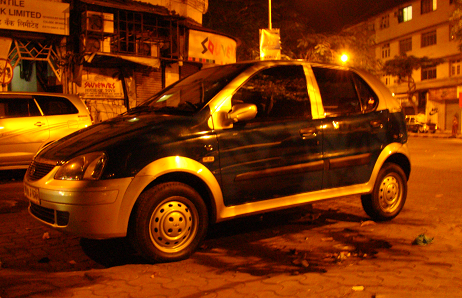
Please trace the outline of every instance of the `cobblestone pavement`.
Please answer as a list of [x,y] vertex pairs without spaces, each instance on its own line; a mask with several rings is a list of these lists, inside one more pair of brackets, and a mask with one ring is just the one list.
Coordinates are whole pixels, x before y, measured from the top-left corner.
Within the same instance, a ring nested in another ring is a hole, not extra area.
[[[27,214],[27,206],[20,181],[0,185],[0,194],[8,190],[9,196],[0,195],[0,297],[246,297],[462,297],[462,220],[457,209],[434,215],[436,207],[429,207],[410,200],[401,214],[391,222],[381,223],[370,222],[363,211],[358,197],[350,197],[317,203],[310,207],[226,222],[212,228],[200,250],[187,260],[174,263],[148,264],[134,254],[122,239],[100,241],[83,239],[59,233],[37,223]],[[411,244],[421,233],[434,240],[425,246]],[[417,187],[410,179],[410,196]],[[430,194],[436,200],[441,199],[441,193]]]
[[[268,215],[261,217],[227,223],[215,228],[200,250],[189,259],[182,262],[150,265],[130,253],[119,249],[124,244],[122,240],[100,241],[83,241],[36,225],[24,209],[14,213],[1,214],[0,257],[2,264],[0,271],[0,297],[226,297],[462,297],[462,247],[461,238],[462,226],[442,223],[432,223],[426,218],[420,218],[413,212],[404,212],[392,222],[377,224],[370,222],[363,215],[357,198],[345,198],[340,201],[316,204],[313,210]],[[435,238],[432,244],[425,246],[411,245],[416,236],[424,232]]]

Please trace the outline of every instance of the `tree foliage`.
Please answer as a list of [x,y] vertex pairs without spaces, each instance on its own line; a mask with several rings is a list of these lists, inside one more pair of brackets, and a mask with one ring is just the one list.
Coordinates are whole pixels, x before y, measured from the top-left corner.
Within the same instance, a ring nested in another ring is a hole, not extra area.
[[[327,34],[317,33],[306,25],[308,21],[306,16],[294,6],[292,1],[278,0],[272,0],[272,28],[280,28],[282,56],[294,59],[304,59],[317,62],[339,63],[339,56],[343,51],[347,52],[350,58],[349,65],[373,71],[377,70],[378,66],[370,47],[373,42],[369,30],[359,30],[343,31],[338,34]],[[208,12],[204,15],[203,26],[238,38],[240,42],[237,51],[237,61],[259,59],[259,29],[268,28],[268,0],[210,0]]]
[[462,0],[455,0],[455,6],[456,8],[452,14],[450,18],[450,21],[452,26],[451,30],[451,34],[459,43],[459,50],[462,51]]
[[[408,56],[403,54],[385,62],[382,69],[384,74],[393,76],[398,78],[398,83],[407,83],[408,87],[407,94],[409,102],[413,103],[412,98],[416,90],[416,85],[413,76],[413,72],[418,69],[427,67],[436,66],[442,63],[443,59],[438,58],[436,59],[432,59],[425,56],[420,58],[413,56],[414,55]],[[413,107],[416,109],[416,106]]]
[[340,56],[344,53],[349,56],[348,64],[355,67],[365,69],[372,72],[376,72],[379,68],[379,64],[375,57],[372,46],[373,44],[373,39],[368,35],[367,31],[343,31],[337,34],[308,34],[299,39],[298,46],[302,55],[300,58],[315,62],[330,63],[338,64]]

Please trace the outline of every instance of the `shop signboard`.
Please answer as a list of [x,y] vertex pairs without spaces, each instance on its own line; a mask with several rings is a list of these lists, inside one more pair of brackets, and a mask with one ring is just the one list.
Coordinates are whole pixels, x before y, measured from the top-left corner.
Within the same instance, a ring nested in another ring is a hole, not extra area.
[[260,29],[260,60],[277,60],[281,59],[281,51],[280,34],[280,30],[275,28],[276,29]]
[[447,88],[429,89],[429,100],[440,101],[450,100],[454,100],[459,97],[458,96],[458,88],[454,87],[451,87]]
[[65,35],[69,35],[69,4],[54,1],[32,0],[0,0],[0,29],[25,31],[43,33]]
[[122,81],[117,78],[118,77],[116,73],[119,70],[113,69],[87,68],[83,70],[82,77],[82,82],[81,86],[77,88],[78,93],[85,99],[123,99],[124,97]]
[[227,64],[236,62],[236,41],[233,39],[225,36],[203,31],[193,30],[189,30],[188,59],[186,60],[193,62],[219,64]]

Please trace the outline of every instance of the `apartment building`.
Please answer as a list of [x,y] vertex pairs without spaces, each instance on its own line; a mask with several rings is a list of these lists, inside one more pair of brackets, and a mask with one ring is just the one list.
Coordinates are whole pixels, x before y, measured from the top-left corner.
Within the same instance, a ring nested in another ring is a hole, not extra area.
[[442,58],[444,62],[438,65],[419,69],[413,72],[413,78],[415,82],[415,92],[411,103],[407,97],[408,83],[399,83],[396,77],[384,76],[383,81],[401,102],[407,113],[412,113],[411,107],[418,107],[418,113],[424,114],[427,121],[437,124],[441,130],[451,130],[454,117],[461,119],[462,97],[462,54],[458,47],[459,42],[451,34],[451,27],[450,18],[455,8],[454,0],[413,0],[388,10],[369,19],[367,23],[373,25],[375,37],[375,52],[376,58],[384,62],[404,53],[409,56],[436,58]]

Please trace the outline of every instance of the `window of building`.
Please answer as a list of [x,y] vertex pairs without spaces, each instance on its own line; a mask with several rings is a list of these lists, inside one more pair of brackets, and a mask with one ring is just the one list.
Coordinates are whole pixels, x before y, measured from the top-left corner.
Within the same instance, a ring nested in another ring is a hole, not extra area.
[[425,47],[427,46],[434,45],[437,43],[437,39],[436,30],[432,30],[434,31],[427,32],[422,34],[421,39],[421,47]]
[[461,67],[462,63],[461,62],[462,60],[460,59],[453,59],[451,60],[450,61],[450,75],[452,76],[456,76],[461,75]]
[[388,86],[392,84],[393,77],[390,75],[385,75],[384,74],[383,79],[384,84]]
[[421,0],[421,14],[423,14],[431,12],[436,10],[437,6],[437,0]]
[[410,21],[412,18],[412,6],[413,5],[402,8],[398,10],[398,22],[400,23]]
[[387,58],[391,57],[390,56],[390,45],[389,43],[382,45],[382,59]]
[[380,29],[384,29],[389,27],[389,16],[388,14],[384,16],[382,16],[380,25]]
[[102,52],[118,54],[124,54],[153,57],[159,58],[161,56],[171,59],[176,59],[179,55],[181,41],[185,34],[185,28],[179,25],[178,21],[174,19],[159,17],[153,15],[140,12],[124,10],[119,10],[115,13],[85,11],[82,15],[82,20],[83,24],[82,29],[83,36],[82,51],[87,52]]
[[412,37],[410,37],[399,41],[399,44],[400,54],[402,54],[412,50]]
[[429,67],[425,67],[421,68],[421,80],[424,81],[422,80],[436,79],[436,66],[433,66]]

